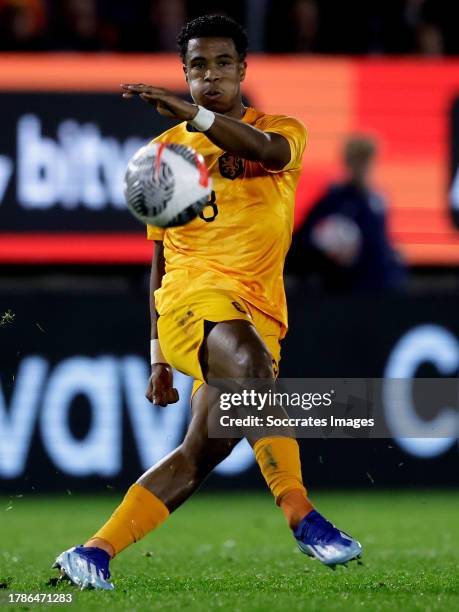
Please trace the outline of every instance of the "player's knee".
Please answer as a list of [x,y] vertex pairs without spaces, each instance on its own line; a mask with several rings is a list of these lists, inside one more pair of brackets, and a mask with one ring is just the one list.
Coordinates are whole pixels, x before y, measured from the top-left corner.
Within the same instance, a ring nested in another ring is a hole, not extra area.
[[238,440],[212,439],[206,438],[207,444],[195,444],[190,441],[185,441],[181,446],[181,452],[184,458],[184,462],[189,472],[190,478],[195,478],[199,480],[206,476],[213,469],[230,454]]
[[200,463],[201,459],[192,449],[188,444],[182,442],[182,445],[176,450],[180,457],[181,473],[182,478],[186,479],[187,486],[193,489],[201,483],[202,479],[200,475],[201,474]]
[[229,456],[238,441],[237,439],[214,439],[208,451],[209,468],[212,469]]
[[238,372],[238,378],[257,379],[270,379],[273,377],[272,364],[272,359],[270,354],[266,348],[244,344],[236,350],[234,358]]

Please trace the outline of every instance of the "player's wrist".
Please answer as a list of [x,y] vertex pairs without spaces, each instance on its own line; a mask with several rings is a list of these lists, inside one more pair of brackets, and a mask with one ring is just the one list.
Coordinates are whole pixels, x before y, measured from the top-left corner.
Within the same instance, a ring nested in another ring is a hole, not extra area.
[[197,104],[191,103],[190,105],[191,109],[190,110],[190,114],[186,120],[189,123],[195,119],[199,111],[199,107]]
[[150,360],[151,366],[158,365],[169,365],[162,352],[160,344],[159,339],[150,339]]
[[203,107],[198,105],[197,110],[194,116],[188,123],[197,130],[203,132],[209,130],[212,126],[216,118],[215,113]]

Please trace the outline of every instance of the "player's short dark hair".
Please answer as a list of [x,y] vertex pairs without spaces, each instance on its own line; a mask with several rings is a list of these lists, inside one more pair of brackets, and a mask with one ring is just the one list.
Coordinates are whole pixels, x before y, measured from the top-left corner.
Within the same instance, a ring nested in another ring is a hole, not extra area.
[[246,58],[248,46],[248,38],[245,29],[238,23],[230,17],[223,15],[203,15],[185,24],[178,36],[177,41],[182,59],[185,60],[188,47],[188,43],[191,39],[207,37],[223,37],[232,39],[241,61]]

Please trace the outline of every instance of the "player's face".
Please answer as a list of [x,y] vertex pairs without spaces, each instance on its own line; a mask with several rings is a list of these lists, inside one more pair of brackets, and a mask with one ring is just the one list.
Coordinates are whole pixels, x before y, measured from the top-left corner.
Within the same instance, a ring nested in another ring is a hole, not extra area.
[[195,103],[216,112],[223,113],[229,113],[236,105],[240,105],[240,83],[245,78],[246,62],[241,62],[232,39],[228,38],[215,38],[208,37],[189,40],[186,61],[184,68],[187,82],[189,85],[191,94]]

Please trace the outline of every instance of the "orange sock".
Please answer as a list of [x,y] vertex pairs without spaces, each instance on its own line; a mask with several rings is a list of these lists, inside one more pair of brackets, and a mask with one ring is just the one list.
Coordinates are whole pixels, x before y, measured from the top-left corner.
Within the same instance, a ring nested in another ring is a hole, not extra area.
[[116,555],[131,544],[139,540],[166,520],[169,515],[169,511],[163,502],[146,488],[136,483],[129,488],[122,502],[107,521],[88,542],[97,539],[103,540],[109,544]]
[[306,490],[302,483],[301,467],[298,442],[294,439],[285,437],[268,437],[258,440],[253,447],[256,459],[263,475],[276,500],[276,504],[280,507],[287,519],[289,525],[293,530],[302,519],[314,508],[307,496]]
[[280,501],[280,507],[284,514],[291,529],[295,529],[304,517],[315,508],[314,507],[308,498],[304,487],[301,489],[297,489],[291,490],[284,495]]

